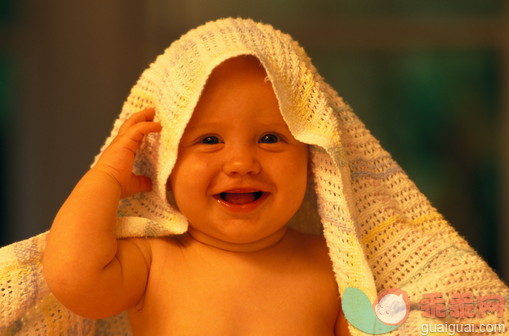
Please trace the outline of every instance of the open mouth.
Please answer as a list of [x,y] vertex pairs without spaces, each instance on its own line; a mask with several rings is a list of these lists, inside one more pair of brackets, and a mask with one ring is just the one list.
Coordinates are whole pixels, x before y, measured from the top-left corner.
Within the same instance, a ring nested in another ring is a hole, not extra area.
[[225,192],[218,194],[219,198],[223,200],[225,202],[229,203],[229,204],[240,205],[251,203],[256,201],[260,199],[264,195],[264,191],[257,191],[253,192],[245,192],[241,193]]

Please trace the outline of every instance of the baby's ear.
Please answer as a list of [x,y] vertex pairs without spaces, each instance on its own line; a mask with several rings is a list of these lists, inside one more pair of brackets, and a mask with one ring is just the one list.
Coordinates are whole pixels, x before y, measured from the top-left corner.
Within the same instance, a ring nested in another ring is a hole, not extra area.
[[166,185],[166,197],[167,201],[173,208],[178,210],[179,209],[177,204],[173,193],[171,184],[170,179],[168,179]]
[[312,165],[311,154],[310,145],[307,146],[308,150],[307,168],[307,177],[310,178],[312,177]]
[[170,178],[168,178],[166,184],[166,197],[167,199],[171,204],[170,199],[173,200],[174,198],[173,196],[171,183]]

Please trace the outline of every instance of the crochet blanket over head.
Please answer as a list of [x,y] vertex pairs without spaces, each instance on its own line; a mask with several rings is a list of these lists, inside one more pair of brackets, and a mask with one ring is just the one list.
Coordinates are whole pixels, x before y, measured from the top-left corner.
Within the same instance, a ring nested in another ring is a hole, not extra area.
[[[187,220],[167,201],[166,182],[176,159],[178,143],[212,69],[225,60],[240,55],[254,55],[265,68],[279,102],[281,112],[295,138],[310,145],[313,176],[313,184],[301,211],[292,225],[306,232],[322,231],[326,239],[338,287],[342,295],[348,287],[361,289],[373,303],[380,291],[391,288],[401,288],[410,296],[411,310],[405,323],[389,334],[394,335],[420,335],[422,324],[439,323],[509,324],[509,291],[490,268],[429,203],[403,171],[370,133],[332,88],[324,82],[301,47],[289,36],[267,25],[243,19],[222,19],[193,29],[173,43],[142,75],[132,90],[104,146],[108,145],[126,118],[146,107],[155,107],[164,131],[146,138],[137,156],[134,171],[149,176],[153,182],[153,190],[124,199],[119,203],[117,232],[119,237],[160,236],[186,232]],[[60,304],[49,291],[42,275],[41,258],[45,242],[45,234],[0,249],[0,335],[131,335],[130,327],[125,313],[103,320],[91,321],[73,314]],[[446,302],[451,302],[457,294],[470,293],[475,298],[494,294],[504,296],[506,304],[502,313],[478,314],[470,318],[454,318],[452,313],[441,319],[426,317],[419,307],[424,294],[440,293]],[[351,326],[351,335],[367,335]]]

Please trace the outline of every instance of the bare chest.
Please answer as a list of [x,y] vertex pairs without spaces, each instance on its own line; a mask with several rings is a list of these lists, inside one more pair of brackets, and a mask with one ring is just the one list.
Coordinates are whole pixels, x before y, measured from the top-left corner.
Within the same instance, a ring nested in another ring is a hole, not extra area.
[[144,300],[140,306],[130,312],[130,318],[136,335],[260,335],[264,334],[285,335],[323,335],[332,334],[339,307],[338,294],[332,272],[316,263],[308,264],[307,260],[299,260],[293,257],[286,260],[262,260],[232,256],[205,257],[191,254],[158,261],[157,272],[151,273]]

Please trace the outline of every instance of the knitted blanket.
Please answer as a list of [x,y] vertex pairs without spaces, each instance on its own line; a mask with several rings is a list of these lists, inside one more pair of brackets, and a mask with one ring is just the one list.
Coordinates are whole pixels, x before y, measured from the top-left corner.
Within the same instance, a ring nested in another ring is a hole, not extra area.
[[[254,55],[265,68],[279,102],[281,112],[295,138],[310,145],[313,179],[302,207],[290,225],[305,232],[320,232],[325,236],[340,295],[346,295],[353,288],[364,293],[371,304],[376,301],[378,292],[393,288],[401,289],[408,294],[410,310],[405,322],[388,335],[422,335],[423,325],[484,324],[504,324],[509,329],[509,290],[490,268],[429,203],[403,171],[332,88],[325,83],[302,48],[289,36],[267,25],[243,19],[230,18],[208,23],[189,32],[173,43],[141,76],[128,97],[103,149],[110,143],[125,119],[146,107],[154,107],[163,128],[161,133],[147,136],[136,158],[134,172],[151,177],[154,190],[123,199],[118,206],[117,237],[160,236],[184,233],[187,228],[187,220],[168,203],[166,183],[176,160],[178,143],[212,69],[225,60],[240,55]],[[125,313],[104,320],[89,320],[71,313],[55,299],[48,289],[42,274],[41,257],[45,243],[45,234],[0,249],[0,335],[131,335],[130,327]],[[456,305],[461,297],[464,302],[476,310],[460,309]],[[351,335],[368,335],[351,324]],[[497,306],[489,298],[504,301]],[[346,315],[350,308],[343,306]]]

